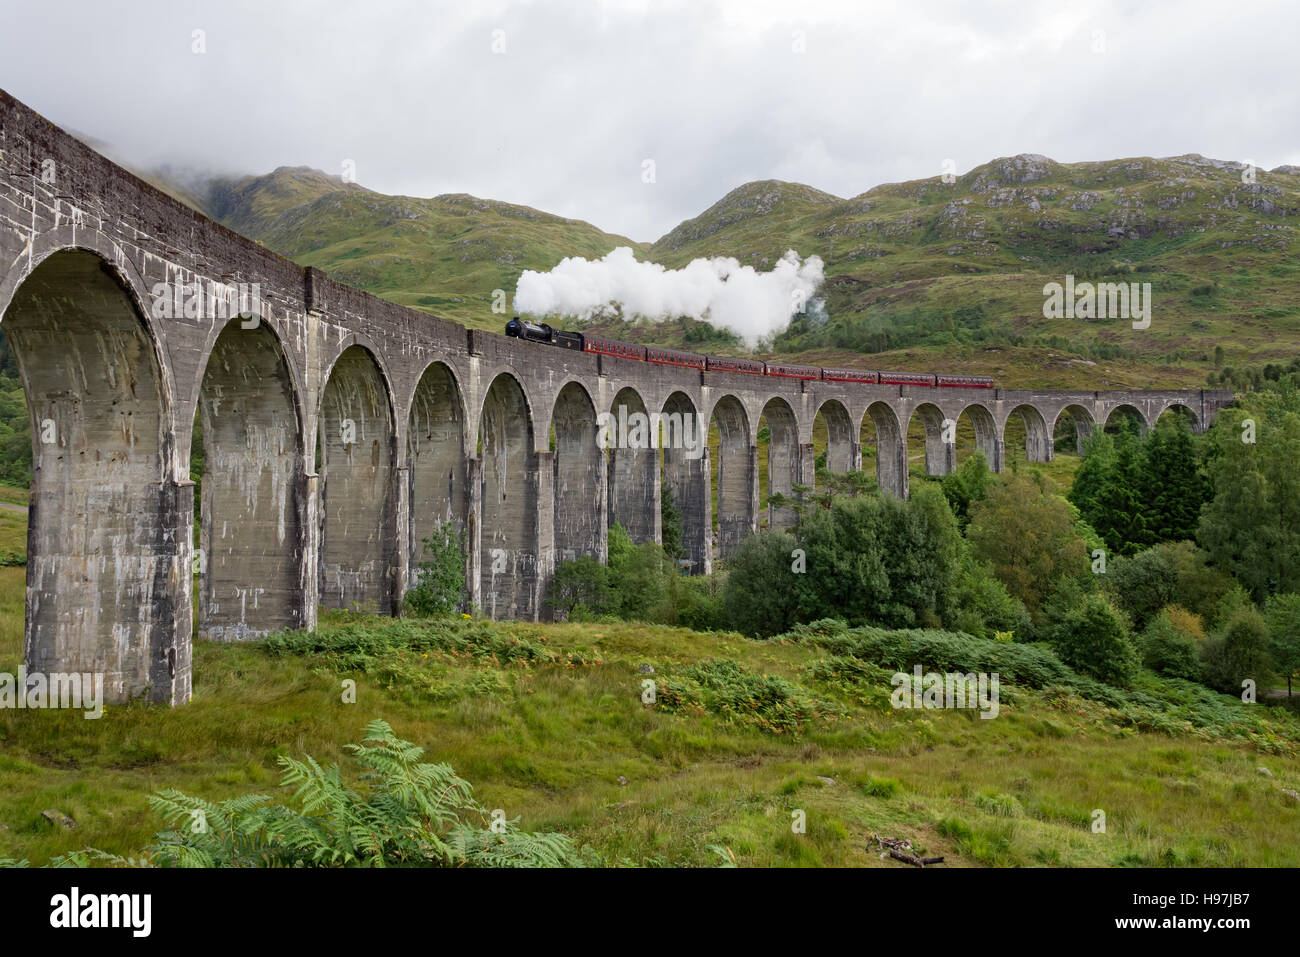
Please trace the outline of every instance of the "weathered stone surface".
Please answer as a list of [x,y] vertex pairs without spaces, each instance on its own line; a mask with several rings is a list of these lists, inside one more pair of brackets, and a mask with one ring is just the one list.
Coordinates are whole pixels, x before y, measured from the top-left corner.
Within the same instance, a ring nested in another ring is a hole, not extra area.
[[[1169,406],[1183,406],[1202,430],[1232,395],[1202,390],[1105,392],[938,389],[795,380],[717,373],[565,351],[480,332],[367,295],[283,259],[161,194],[0,91],[0,314],[23,378],[33,418],[35,480],[30,515],[25,661],[29,671],[101,671],[110,702],[138,696],[172,704],[190,699],[194,488],[189,476],[192,428],[198,413],[207,457],[201,487],[200,637],[249,640],[281,627],[313,627],[319,606],[360,605],[391,614],[406,586],[423,537],[448,520],[467,535],[466,575],[470,601],[494,616],[536,619],[555,563],[568,555],[606,555],[608,523],[619,520],[636,542],[662,537],[659,485],[667,484],[683,514],[683,545],[694,573],[710,572],[714,556],[711,484],[716,467],[721,555],[733,549],[759,522],[757,434],[764,413],[772,436],[769,493],[813,482],[813,419],[823,411],[830,435],[828,462],[833,471],[861,466],[860,428],[868,416],[875,430],[878,481],[894,494],[907,495],[907,426],[914,414],[925,424],[927,471],[944,475],[956,458],[944,424],[968,412],[991,467],[1001,470],[1006,422],[1014,414],[1024,422],[1031,460],[1050,461],[1055,424],[1068,413],[1080,438],[1123,407],[1149,426]],[[721,433],[718,461],[680,449],[599,449],[596,415],[621,411],[701,416]],[[1037,179],[1040,157],[1018,157],[995,171],[998,186]],[[224,304],[234,288],[257,291],[257,314],[242,318]],[[792,520],[784,510],[770,515],[778,527]]]

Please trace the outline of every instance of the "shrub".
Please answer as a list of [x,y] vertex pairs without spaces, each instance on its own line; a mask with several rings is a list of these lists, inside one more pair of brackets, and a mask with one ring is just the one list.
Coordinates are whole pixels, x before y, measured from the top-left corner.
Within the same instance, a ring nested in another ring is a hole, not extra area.
[[576,559],[562,562],[557,568],[548,587],[545,604],[556,611],[562,619],[582,617],[583,613],[598,615],[605,613],[611,606],[613,594],[610,586],[608,569],[592,556],[582,556]]
[[1195,641],[1199,647],[1206,637],[1203,621],[1200,615],[1193,613],[1178,605],[1169,605],[1161,612],[1175,628]]
[[724,629],[726,620],[723,610],[723,595],[719,576],[682,576],[673,574],[669,580],[668,599],[672,609],[665,618],[675,624],[697,631],[706,631]]
[[1071,684],[1076,677],[1051,650],[1039,646],[995,641],[959,633],[930,630],[886,630],[873,627],[839,630],[836,622],[819,623],[786,633],[782,638],[826,648],[836,656],[850,656],[897,671],[909,671],[918,663],[926,670],[967,673],[974,672],[998,673],[1001,681],[1018,682],[1034,687]]
[[785,532],[769,532],[746,539],[728,561],[728,573],[722,600],[723,614],[730,627],[750,636],[767,636],[786,630],[798,620],[802,585],[808,576],[792,571],[792,553],[799,546],[793,536]]
[[430,537],[423,539],[423,561],[416,566],[415,584],[406,591],[403,603],[406,610],[417,618],[451,614],[465,599],[465,532],[449,522],[439,526]]
[[1051,642],[1064,662],[1079,671],[1111,684],[1124,685],[1131,679],[1138,665],[1138,656],[1129,636],[1128,624],[1107,598],[1099,594],[1087,595],[1051,629]]
[[609,530],[608,545],[608,581],[610,592],[610,611],[626,620],[649,620],[652,612],[664,599],[669,577],[677,575],[669,552],[652,542],[635,545],[621,525],[616,524]]
[[991,487],[984,500],[973,505],[968,535],[975,558],[988,564],[1013,596],[1021,600],[1036,621],[1042,604],[1063,577],[1077,577],[1088,573],[1089,565],[1084,543],[1074,528],[1074,515],[1069,503],[1048,488],[1045,481],[1023,473]]
[[1150,669],[1170,677],[1197,680],[1201,673],[1198,645],[1194,638],[1179,629],[1166,611],[1162,611],[1150,621],[1141,638],[1141,650],[1144,664]]
[[753,674],[734,661],[723,659],[705,661],[686,669],[680,675],[664,678],[659,684],[657,701],[664,710],[676,711],[686,707],[695,707],[724,718],[754,724],[762,730],[776,734],[797,732],[815,718],[843,713],[843,708],[837,704],[816,699],[803,687],[776,676]]
[[1269,647],[1270,641],[1268,629],[1263,616],[1252,606],[1247,605],[1236,610],[1206,643],[1202,652],[1205,683],[1226,693],[1241,693],[1243,680],[1250,679],[1261,685],[1273,669]]
[[1134,629],[1143,629],[1161,608],[1173,601],[1177,588],[1176,570],[1170,557],[1160,549],[1150,548],[1131,556],[1116,555],[1110,562],[1104,579],[1115,602],[1132,619]]

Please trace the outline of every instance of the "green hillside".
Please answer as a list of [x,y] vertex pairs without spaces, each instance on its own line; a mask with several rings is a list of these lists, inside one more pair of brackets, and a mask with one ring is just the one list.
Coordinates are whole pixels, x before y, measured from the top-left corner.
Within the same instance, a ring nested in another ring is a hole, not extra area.
[[[698,217],[681,224],[651,246],[648,257],[674,267],[704,255],[729,255],[758,268],[768,268],[788,247],[826,262],[828,320],[819,326],[800,318],[771,344],[775,352],[825,361],[850,361],[855,353],[879,353],[879,364],[986,371],[1013,385],[1198,386],[1221,367],[1257,364],[1294,355],[1300,343],[1300,245],[1293,220],[1300,208],[1300,167],[1255,172],[1255,183],[1244,183],[1241,166],[1193,156],[1070,164],[1024,155],[985,163],[947,185],[939,177],[879,186],[846,201],[798,184],[767,181],[740,186]],[[1134,330],[1128,320],[1043,319],[1044,283],[1063,280],[1067,272],[1080,282],[1150,282],[1153,307],[1150,329]]]
[[[828,278],[824,291],[828,317],[819,324],[802,317],[768,343],[766,352],[822,363],[989,372],[1010,386],[1198,387],[1223,370],[1289,359],[1300,345],[1300,245],[1294,223],[1300,208],[1300,167],[1255,172],[1255,183],[1243,182],[1242,166],[1196,156],[1063,164],[1035,155],[995,159],[946,184],[939,177],[879,186],[846,200],[801,184],[768,180],[742,185],[652,244],[636,243],[581,222],[518,206],[456,194],[425,199],[387,196],[310,169],[285,167],[265,176],[211,181],[199,204],[219,221],[293,259],[375,294],[477,327],[495,329],[501,320],[490,308],[494,288],[511,293],[523,269],[548,270],[566,256],[599,257],[618,245],[631,245],[640,257],[677,268],[698,257],[726,255],[765,269],[788,249],[824,259]],[[1128,320],[1043,319],[1043,286],[1068,274],[1080,281],[1151,283],[1151,328],[1135,331]],[[637,340],[736,352],[736,342],[694,322],[655,324],[606,321],[598,328]]]
[[335,279],[389,299],[470,325],[497,330],[505,321],[491,310],[493,290],[502,289],[512,297],[517,276],[525,269],[548,270],[566,256],[600,257],[619,245],[639,246],[625,237],[604,233],[588,223],[551,215],[530,208],[451,193],[427,199],[383,195],[312,169],[283,167],[265,176],[213,180],[202,200],[202,209],[225,225],[302,264],[319,267]]

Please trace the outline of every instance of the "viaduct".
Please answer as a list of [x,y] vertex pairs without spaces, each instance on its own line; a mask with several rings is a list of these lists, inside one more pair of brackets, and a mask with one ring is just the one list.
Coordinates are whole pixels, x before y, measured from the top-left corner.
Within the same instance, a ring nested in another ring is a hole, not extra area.
[[[684,544],[698,572],[712,561],[712,463],[677,450],[602,449],[597,441],[597,414],[619,410],[703,415],[718,426],[717,500],[719,552],[725,556],[759,521],[757,433],[761,416],[769,424],[769,493],[813,482],[813,421],[820,413],[829,430],[828,467],[837,472],[860,466],[859,428],[868,417],[876,435],[879,485],[907,496],[907,434],[914,415],[924,424],[927,473],[944,475],[955,466],[955,448],[943,423],[966,414],[993,469],[1002,469],[1007,420],[1022,420],[1029,460],[1049,461],[1056,421],[1067,414],[1081,436],[1123,407],[1151,425],[1169,407],[1181,406],[1203,430],[1232,394],[1206,391],[1089,392],[941,389],[788,380],[701,371],[560,350],[484,333],[370,296],[287,261],[160,193],[0,91],[0,320],[21,375],[31,414],[34,477],[29,514],[25,649],[27,672],[102,672],[107,701],[137,697],[172,704],[190,699],[195,507],[200,509],[199,638],[242,641],[282,628],[313,628],[318,609],[359,605],[390,615],[398,609],[423,537],[448,520],[467,534],[466,581],[472,603],[496,618],[538,618],[544,588],[557,560],[585,553],[604,558],[608,527],[617,520],[642,542],[660,536],[660,484],[668,483],[683,513]],[[192,430],[198,416],[206,459],[198,496],[190,472]]]

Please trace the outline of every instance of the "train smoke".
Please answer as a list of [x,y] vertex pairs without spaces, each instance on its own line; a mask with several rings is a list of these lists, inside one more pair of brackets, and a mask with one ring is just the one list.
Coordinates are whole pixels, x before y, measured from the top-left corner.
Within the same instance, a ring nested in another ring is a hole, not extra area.
[[815,255],[803,260],[791,249],[768,272],[760,272],[731,258],[696,259],[681,269],[669,269],[652,262],[637,262],[631,248],[618,247],[597,261],[574,256],[563,260],[551,272],[524,271],[517,282],[514,303],[516,313],[542,317],[573,316],[581,319],[618,314],[658,321],[685,315],[734,332],[752,347],[760,338],[783,328],[793,315],[803,311],[824,280],[823,261]]

